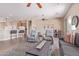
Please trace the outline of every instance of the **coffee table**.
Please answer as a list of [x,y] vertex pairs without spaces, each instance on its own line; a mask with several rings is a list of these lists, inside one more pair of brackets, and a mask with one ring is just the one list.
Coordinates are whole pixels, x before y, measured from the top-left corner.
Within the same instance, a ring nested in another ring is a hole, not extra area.
[[51,41],[47,41],[43,47],[42,49],[38,49],[37,50],[36,45],[33,47],[32,47],[26,51],[26,54],[28,54],[36,56],[47,56],[49,51],[49,48],[51,44]]
[[[61,54],[62,49],[61,49],[61,43],[59,42],[59,39],[56,38],[54,38],[54,42],[53,45],[51,44],[51,41],[46,41],[46,43],[44,44],[44,46],[42,47],[42,49],[38,49],[36,48],[37,47],[37,44],[32,47],[30,47],[29,49],[26,50],[26,52],[24,53],[29,54],[33,56],[51,56],[51,55],[54,55],[54,56],[61,56],[62,54]],[[53,47],[52,46],[53,46]],[[51,47],[52,47],[52,48]]]

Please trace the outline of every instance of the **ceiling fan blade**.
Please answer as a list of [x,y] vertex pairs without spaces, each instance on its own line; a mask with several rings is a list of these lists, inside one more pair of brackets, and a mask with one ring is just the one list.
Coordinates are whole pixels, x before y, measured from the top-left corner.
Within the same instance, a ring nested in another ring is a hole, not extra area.
[[42,5],[40,3],[36,3],[39,8],[42,8]]
[[31,3],[29,3],[28,2],[27,7],[30,7]]

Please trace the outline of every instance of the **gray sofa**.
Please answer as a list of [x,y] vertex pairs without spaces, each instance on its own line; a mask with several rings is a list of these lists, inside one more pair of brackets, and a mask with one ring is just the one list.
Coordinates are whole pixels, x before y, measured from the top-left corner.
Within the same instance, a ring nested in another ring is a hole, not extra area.
[[75,33],[75,42],[76,46],[78,46],[79,48],[79,33]]

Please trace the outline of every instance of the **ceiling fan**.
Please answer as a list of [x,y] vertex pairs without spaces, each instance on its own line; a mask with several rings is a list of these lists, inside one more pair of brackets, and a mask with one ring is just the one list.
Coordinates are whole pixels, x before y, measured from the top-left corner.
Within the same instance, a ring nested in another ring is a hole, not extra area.
[[[40,8],[42,8],[42,5],[40,3],[36,3],[36,5]],[[31,3],[29,3],[28,2],[27,7],[30,7]]]

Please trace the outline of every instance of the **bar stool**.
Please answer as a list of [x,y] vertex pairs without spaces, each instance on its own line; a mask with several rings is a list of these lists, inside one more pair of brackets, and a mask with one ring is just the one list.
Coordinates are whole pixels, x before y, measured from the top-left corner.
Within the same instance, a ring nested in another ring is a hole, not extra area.
[[18,36],[23,39],[24,39],[24,35],[25,31],[23,30],[19,30],[18,32]]
[[17,30],[11,30],[10,33],[10,37],[11,39],[16,38],[17,40]]

